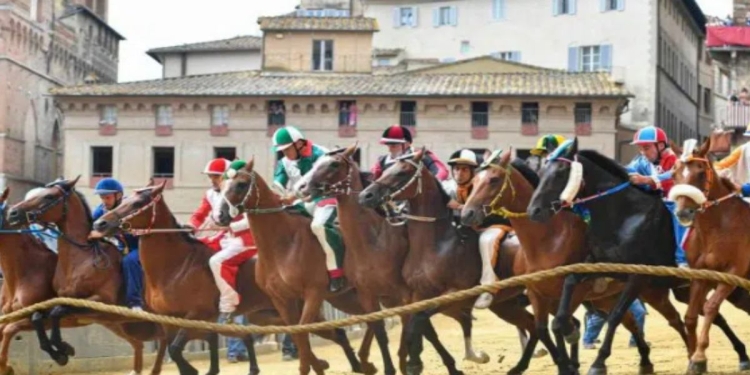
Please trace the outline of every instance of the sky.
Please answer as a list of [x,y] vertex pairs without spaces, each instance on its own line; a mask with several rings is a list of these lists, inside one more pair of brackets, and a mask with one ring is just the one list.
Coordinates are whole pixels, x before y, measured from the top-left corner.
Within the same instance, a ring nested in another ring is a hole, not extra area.
[[[256,21],[259,16],[277,15],[292,11],[300,0],[221,0],[199,1],[177,0],[110,0],[109,19],[110,25],[127,39],[120,43],[119,81],[123,82],[161,78],[161,65],[144,53],[149,49],[189,43],[229,38],[241,35],[261,35]],[[705,14],[723,17],[731,12],[732,0],[697,0]]]

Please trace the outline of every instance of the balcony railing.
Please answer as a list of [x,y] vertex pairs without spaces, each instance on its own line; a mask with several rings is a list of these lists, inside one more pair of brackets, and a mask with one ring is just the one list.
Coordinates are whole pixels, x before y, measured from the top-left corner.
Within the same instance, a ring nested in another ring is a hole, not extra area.
[[722,108],[719,106],[718,121],[723,127],[730,128],[746,128],[750,122],[750,104],[744,104],[737,102],[739,103],[731,103]]

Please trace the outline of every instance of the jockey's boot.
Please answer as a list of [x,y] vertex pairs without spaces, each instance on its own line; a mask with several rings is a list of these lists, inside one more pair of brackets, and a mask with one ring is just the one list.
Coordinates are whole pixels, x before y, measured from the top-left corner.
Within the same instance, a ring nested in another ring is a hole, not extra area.
[[331,278],[329,278],[329,291],[333,293],[335,293],[341,290],[346,284],[345,278],[342,275],[341,277]]
[[221,312],[217,320],[217,323],[222,324],[227,324],[231,319],[231,314],[233,313]]
[[484,309],[488,308],[491,304],[493,300],[493,296],[491,293],[487,293],[485,292],[484,294],[483,292],[475,302],[474,308],[479,309]]

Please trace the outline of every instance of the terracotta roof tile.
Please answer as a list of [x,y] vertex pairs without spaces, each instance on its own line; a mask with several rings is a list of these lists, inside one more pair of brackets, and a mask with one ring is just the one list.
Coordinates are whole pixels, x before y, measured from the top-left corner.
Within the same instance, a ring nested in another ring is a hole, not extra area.
[[147,53],[152,54],[168,53],[189,52],[220,51],[251,50],[260,50],[262,46],[262,38],[255,36],[238,36],[233,38],[194,43],[185,44],[174,46],[162,47],[149,50]]
[[278,17],[261,17],[257,20],[261,30],[266,31],[309,31],[313,30],[324,31],[369,31],[371,32],[379,30],[378,24],[376,18],[356,17],[298,17],[280,16]]

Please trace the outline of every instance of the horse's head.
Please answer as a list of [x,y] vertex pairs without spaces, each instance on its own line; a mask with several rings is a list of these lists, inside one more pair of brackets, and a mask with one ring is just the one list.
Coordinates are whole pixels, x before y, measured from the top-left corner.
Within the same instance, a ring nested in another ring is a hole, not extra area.
[[334,151],[318,159],[313,167],[295,186],[295,190],[304,196],[315,198],[342,194],[346,194],[351,187],[351,168],[355,162],[352,158],[357,149],[357,143],[345,149]]
[[554,214],[560,210],[564,202],[572,202],[580,190],[582,182],[581,164],[577,161],[578,146],[577,137],[573,140],[564,142],[547,157],[547,162],[540,172],[540,183],[533,195],[527,210],[530,219],[540,222],[548,221]]
[[254,159],[250,157],[245,166],[238,170],[231,170],[227,172],[229,178],[223,182],[222,192],[224,199],[222,203],[219,218],[219,223],[223,226],[228,226],[233,219],[247,208],[246,204],[253,201],[256,205],[259,198],[256,180],[257,176],[254,170]]
[[141,189],[135,190],[134,194],[122,199],[121,203],[117,207],[112,210],[108,211],[101,217],[93,223],[93,227],[89,237],[91,239],[96,239],[110,236],[125,229],[145,229],[150,228],[153,224],[156,212],[156,204],[161,198],[166,181],[161,184],[154,186],[149,186]]
[[509,183],[510,174],[509,170],[511,150],[507,150],[500,155],[499,161],[495,162],[491,160],[486,161],[481,168],[479,173],[474,177],[472,190],[461,212],[461,220],[463,224],[469,226],[480,225],[492,209],[502,206],[508,206],[512,198],[511,194],[503,194]]
[[60,179],[48,184],[37,193],[25,200],[11,207],[7,214],[8,224],[12,226],[19,226],[28,225],[36,222],[51,223],[56,223],[61,221],[65,218],[67,205],[66,201],[73,190],[81,175],[72,180],[68,180]]
[[394,164],[385,170],[380,177],[371,185],[359,194],[359,201],[361,205],[371,208],[374,208],[390,200],[403,200],[412,198],[420,193],[422,173],[424,169],[423,158],[426,151],[424,147],[410,155],[405,155],[395,160]]
[[685,155],[676,163],[673,178],[675,184],[669,192],[669,199],[675,201],[675,213],[680,223],[685,226],[692,225],[695,216],[704,206],[709,198],[715,199],[720,197],[710,197],[712,190],[724,182],[713,168],[709,155],[711,138],[708,138],[700,147],[693,150],[689,155]]

